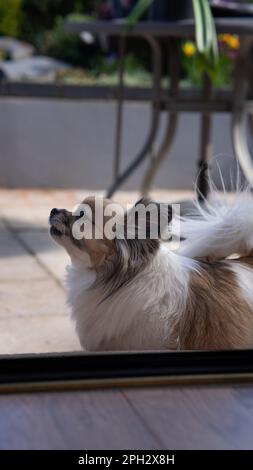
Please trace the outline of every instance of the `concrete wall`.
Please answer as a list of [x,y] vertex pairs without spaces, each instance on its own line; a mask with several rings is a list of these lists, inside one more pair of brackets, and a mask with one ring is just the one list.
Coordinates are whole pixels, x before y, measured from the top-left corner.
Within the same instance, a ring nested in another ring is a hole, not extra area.
[[[112,180],[112,165],[115,119],[115,104],[106,102],[73,102],[50,100],[12,99],[0,101],[0,169],[0,186],[11,187],[82,187],[95,189],[108,187]],[[193,114],[182,114],[180,118],[177,135],[171,152],[160,170],[156,180],[156,186],[162,188],[191,188],[196,175],[196,163],[198,155],[199,117]],[[122,166],[126,165],[140,148],[148,129],[149,117],[149,105],[130,104],[125,106],[124,117],[124,134]],[[213,136],[214,142],[213,152],[215,156],[220,155],[219,160],[225,176],[229,179],[230,170],[235,167],[230,137],[229,120],[228,115],[217,115],[214,120]],[[138,188],[145,165],[143,165],[132,179],[123,188],[130,189]],[[164,118],[163,116],[160,137],[164,128]]]

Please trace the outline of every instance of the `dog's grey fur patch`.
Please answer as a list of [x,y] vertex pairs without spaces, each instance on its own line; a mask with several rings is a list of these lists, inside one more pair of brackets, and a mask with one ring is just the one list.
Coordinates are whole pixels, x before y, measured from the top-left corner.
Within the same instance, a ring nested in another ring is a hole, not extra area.
[[159,247],[159,240],[129,240],[125,239],[121,240],[115,239],[114,243],[115,245],[115,249],[113,255],[107,259],[98,275],[96,280],[92,287],[99,287],[104,291],[104,296],[101,303],[109,297],[124,285],[128,284],[140,271],[144,269],[153,258]]

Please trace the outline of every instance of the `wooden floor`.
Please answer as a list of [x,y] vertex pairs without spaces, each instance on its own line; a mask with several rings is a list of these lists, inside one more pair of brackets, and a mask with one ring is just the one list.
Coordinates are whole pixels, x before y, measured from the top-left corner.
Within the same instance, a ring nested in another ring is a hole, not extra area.
[[83,392],[40,393],[34,394],[0,395],[0,449],[79,449],[83,450],[106,449],[169,449],[253,449],[253,385],[245,385],[171,387],[161,388],[95,391]]

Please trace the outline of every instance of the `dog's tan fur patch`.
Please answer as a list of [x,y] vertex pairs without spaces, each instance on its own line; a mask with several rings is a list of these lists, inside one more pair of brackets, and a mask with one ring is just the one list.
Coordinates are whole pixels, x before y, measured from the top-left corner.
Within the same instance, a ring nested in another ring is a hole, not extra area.
[[[253,313],[252,309],[243,298],[234,273],[229,269],[233,262],[249,262],[248,258],[241,260],[233,260],[204,263],[206,262],[200,262],[201,273],[191,273],[189,283],[189,288],[188,305],[186,310],[179,323],[179,345],[180,349],[200,349],[198,350],[243,348],[252,347],[253,339]],[[253,265],[253,258],[251,261]]]

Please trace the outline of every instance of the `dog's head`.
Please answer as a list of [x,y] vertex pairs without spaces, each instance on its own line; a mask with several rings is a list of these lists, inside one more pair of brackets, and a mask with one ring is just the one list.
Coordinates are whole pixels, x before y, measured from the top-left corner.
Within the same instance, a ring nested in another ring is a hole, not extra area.
[[120,265],[140,267],[144,263],[155,253],[159,246],[159,240],[161,232],[161,219],[166,226],[171,219],[171,206],[166,205],[166,216],[161,218],[161,206],[146,198],[141,199],[127,212],[122,206],[104,198],[88,197],[80,204],[74,212],[70,212],[65,209],[52,209],[49,218],[50,234],[57,243],[64,247],[74,262],[82,263],[98,271],[109,265],[111,266]]

